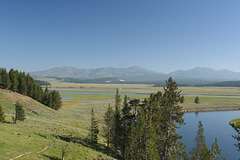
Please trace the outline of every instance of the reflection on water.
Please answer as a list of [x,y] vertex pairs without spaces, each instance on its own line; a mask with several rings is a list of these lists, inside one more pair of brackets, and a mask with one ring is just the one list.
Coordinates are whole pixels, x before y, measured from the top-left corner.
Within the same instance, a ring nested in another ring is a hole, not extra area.
[[197,110],[196,112],[194,112],[196,116],[197,117],[199,113]]
[[[211,148],[211,144],[213,144],[215,139],[216,138],[217,138],[219,147],[220,147],[222,156],[227,159],[231,159],[235,160],[240,158],[240,153],[234,144],[236,144],[236,140],[238,140],[237,143],[237,147],[240,141],[239,134],[239,129],[238,132],[229,125],[229,122],[233,119],[240,118],[240,111],[219,111],[217,112],[211,112],[185,113],[183,117],[185,120],[185,125],[179,126],[181,127],[177,130],[178,134],[182,135],[183,137],[182,141],[183,141],[186,146],[186,150],[189,154],[190,149],[194,146],[194,140],[197,132],[198,126],[198,122],[201,120],[203,124],[204,128],[204,136],[206,137],[206,141],[208,148]],[[234,139],[232,135],[236,135],[237,132],[237,135],[235,139]]]

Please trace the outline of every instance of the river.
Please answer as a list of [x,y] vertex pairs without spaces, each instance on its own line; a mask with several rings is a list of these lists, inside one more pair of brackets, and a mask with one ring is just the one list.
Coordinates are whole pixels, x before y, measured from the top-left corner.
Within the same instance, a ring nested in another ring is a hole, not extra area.
[[229,121],[236,118],[240,118],[240,111],[219,111],[215,112],[211,112],[185,113],[184,116],[185,122],[186,124],[181,126],[178,130],[177,133],[183,136],[182,140],[187,147],[186,148],[188,154],[190,150],[194,145],[194,141],[198,128],[198,123],[201,119],[204,129],[204,133],[208,147],[209,148],[211,148],[211,146],[214,142],[215,138],[219,139],[218,140],[218,144],[221,150],[222,156],[228,160],[236,160],[240,158],[240,151],[238,151],[238,149],[234,144],[238,144],[237,140],[232,137],[232,135],[237,135],[237,132],[229,125]]
[[[82,94],[97,95],[116,95],[116,93],[110,93],[94,92],[76,92],[64,91],[60,91],[60,94]],[[184,96],[192,96],[197,97],[195,96],[202,97],[221,97],[236,98],[240,98],[240,96],[226,96],[210,95],[181,95]],[[125,95],[129,96],[134,95],[149,96],[151,94],[137,93],[119,93],[119,95]]]

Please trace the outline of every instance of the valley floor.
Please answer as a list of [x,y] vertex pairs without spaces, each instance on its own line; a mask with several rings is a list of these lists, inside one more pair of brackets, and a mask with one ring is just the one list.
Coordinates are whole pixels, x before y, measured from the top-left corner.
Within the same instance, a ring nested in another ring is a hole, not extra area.
[[[65,159],[113,159],[118,157],[108,152],[106,152],[106,139],[103,138],[103,133],[102,124],[98,124],[100,125],[99,147],[93,148],[85,143],[85,139],[88,135],[88,131],[90,126],[90,114],[91,108],[93,108],[98,121],[102,123],[103,122],[103,116],[109,104],[113,106],[115,101],[109,101],[109,99],[114,99],[114,95],[99,95],[79,95],[66,98],[70,101],[63,101],[63,106],[60,110],[55,111],[35,101],[28,97],[24,96],[8,91],[0,89],[0,104],[3,108],[6,116],[6,123],[0,125],[0,144],[1,148],[0,153],[0,159],[13,159],[19,156],[22,156],[16,159],[61,159],[62,157],[63,149],[66,148]],[[120,85],[86,84],[70,84],[58,82],[59,83],[52,83],[51,89],[57,89],[61,91],[83,92],[112,93],[116,92],[116,88],[120,88],[120,93],[139,94],[139,93],[144,94],[155,93],[163,88],[153,87],[150,85]],[[194,104],[194,96],[185,96],[185,101],[182,105],[184,111],[189,112],[224,110],[235,110],[240,108],[240,98],[235,97],[200,97],[200,104]],[[191,87],[180,87],[180,89],[184,95],[217,95],[240,96],[240,90],[237,88]],[[24,104],[26,115],[26,120],[15,124],[12,123],[12,117],[14,114],[14,104],[18,101]],[[149,96],[133,95],[129,95],[130,98],[146,98]],[[75,100],[81,99],[83,101],[71,101],[74,97]],[[86,101],[90,96],[92,101]],[[103,101],[94,101],[96,98]]]

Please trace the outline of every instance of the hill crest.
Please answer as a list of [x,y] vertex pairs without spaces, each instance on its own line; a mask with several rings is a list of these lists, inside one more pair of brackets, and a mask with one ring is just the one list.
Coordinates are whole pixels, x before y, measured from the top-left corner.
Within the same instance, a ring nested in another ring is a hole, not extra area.
[[55,114],[55,111],[52,109],[46,106],[31,98],[27,96],[23,95],[19,93],[10,91],[11,90],[0,89],[0,105],[4,108],[6,113],[11,114],[12,114],[15,109],[15,105],[17,101],[23,104],[25,110],[27,115],[44,115],[44,113],[48,113]]

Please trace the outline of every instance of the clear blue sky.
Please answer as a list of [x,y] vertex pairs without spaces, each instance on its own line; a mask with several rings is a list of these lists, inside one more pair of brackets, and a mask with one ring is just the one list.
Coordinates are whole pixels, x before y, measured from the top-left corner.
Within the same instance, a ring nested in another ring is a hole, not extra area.
[[138,66],[160,72],[166,73],[180,69],[184,70],[199,66],[217,69],[228,69],[234,71],[240,72],[240,0],[234,0],[149,0],[40,0],[5,0],[0,2],[0,67],[11,68],[18,69],[22,71],[36,71],[48,69],[61,66],[71,66],[79,68],[93,68],[114,66],[115,67],[123,67]]

